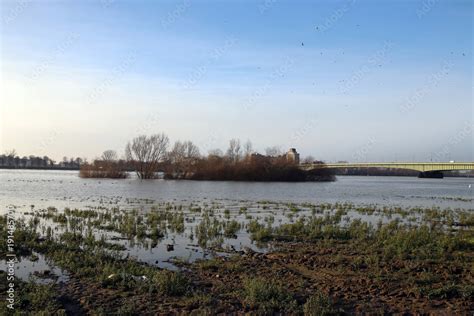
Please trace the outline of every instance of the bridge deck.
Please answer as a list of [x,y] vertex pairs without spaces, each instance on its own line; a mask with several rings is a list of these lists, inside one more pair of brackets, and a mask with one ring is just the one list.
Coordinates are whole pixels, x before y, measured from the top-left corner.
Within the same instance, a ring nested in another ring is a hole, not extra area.
[[324,168],[328,169],[341,168],[386,168],[405,169],[414,170],[422,172],[435,171],[465,170],[474,170],[474,162],[460,162],[446,163],[420,162],[416,163],[406,162],[392,162],[390,163],[338,163],[316,164],[302,164],[301,168],[305,170],[319,169]]

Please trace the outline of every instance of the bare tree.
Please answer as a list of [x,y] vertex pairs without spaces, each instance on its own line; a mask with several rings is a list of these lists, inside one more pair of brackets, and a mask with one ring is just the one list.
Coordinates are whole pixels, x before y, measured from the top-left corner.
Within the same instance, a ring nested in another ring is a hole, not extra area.
[[251,141],[250,140],[246,140],[248,141],[244,144],[244,153],[245,157],[249,157],[253,154],[254,150],[253,149],[253,145]]
[[101,160],[105,161],[110,162],[116,161],[118,159],[118,155],[117,155],[116,151],[112,150],[108,150],[104,151],[101,157]]
[[185,157],[188,159],[198,159],[200,156],[200,151],[198,147],[193,143],[190,141],[188,141],[184,143],[185,151]]
[[158,169],[158,165],[166,156],[167,148],[169,143],[169,139],[165,134],[161,133],[162,134],[156,134],[151,136],[141,135],[135,138],[126,145],[125,152],[126,159],[133,165],[139,178],[146,179],[154,178],[155,173]]
[[189,159],[196,159],[200,157],[200,154],[199,149],[195,144],[190,141],[186,141],[184,142],[176,141],[172,149],[169,154],[172,163],[177,162],[178,162]]
[[12,150],[6,150],[5,152],[5,156],[9,157],[13,157],[12,158],[16,156],[17,154],[16,150],[14,149],[10,149]]
[[200,156],[199,148],[195,144],[190,141],[181,142],[177,141],[168,155],[173,168],[173,172],[179,176],[182,176],[186,178],[187,173],[190,172]]
[[269,147],[265,149],[266,155],[272,157],[276,157],[281,155],[281,151],[279,147],[277,146],[272,146],[274,147]]
[[236,139],[231,139],[229,143],[229,147],[227,150],[226,155],[232,163],[233,162],[237,162],[240,160],[241,156],[241,147],[240,140]]

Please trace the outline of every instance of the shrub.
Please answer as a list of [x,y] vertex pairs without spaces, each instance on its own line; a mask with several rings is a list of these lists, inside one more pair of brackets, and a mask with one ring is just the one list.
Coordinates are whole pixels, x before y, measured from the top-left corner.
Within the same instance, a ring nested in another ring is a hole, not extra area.
[[96,160],[91,164],[85,164],[80,167],[79,177],[84,178],[127,178],[128,176],[127,172],[124,169],[124,165],[118,162],[114,162]]

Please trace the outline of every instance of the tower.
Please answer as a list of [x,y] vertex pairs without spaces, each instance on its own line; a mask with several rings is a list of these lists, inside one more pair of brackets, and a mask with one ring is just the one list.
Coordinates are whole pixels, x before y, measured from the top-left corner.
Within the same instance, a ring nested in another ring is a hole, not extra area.
[[286,155],[287,161],[291,162],[295,164],[299,164],[300,162],[300,155],[296,150],[295,148],[290,148]]

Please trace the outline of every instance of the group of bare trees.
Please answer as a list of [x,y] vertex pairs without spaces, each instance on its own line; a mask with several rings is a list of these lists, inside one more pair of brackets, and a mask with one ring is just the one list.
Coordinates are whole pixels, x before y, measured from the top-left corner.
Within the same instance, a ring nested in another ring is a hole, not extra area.
[[116,151],[112,150],[106,150],[102,155],[100,159],[96,159],[92,164],[85,165],[81,170],[81,176],[86,177],[104,177],[121,178],[126,176],[125,170],[134,170],[140,179],[151,179],[156,177],[158,171],[167,171],[176,175],[176,177],[186,177],[191,170],[191,166],[200,158],[199,148],[190,141],[177,141],[169,152],[169,139],[167,135],[161,133],[149,136],[141,135],[132,139],[125,147],[125,159],[119,160]]
[[91,163],[85,163],[81,166],[79,176],[85,178],[127,178],[127,164],[125,160],[119,160],[116,151],[112,150],[105,150],[100,158],[101,159],[96,159]]

